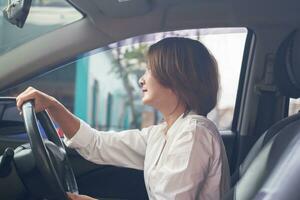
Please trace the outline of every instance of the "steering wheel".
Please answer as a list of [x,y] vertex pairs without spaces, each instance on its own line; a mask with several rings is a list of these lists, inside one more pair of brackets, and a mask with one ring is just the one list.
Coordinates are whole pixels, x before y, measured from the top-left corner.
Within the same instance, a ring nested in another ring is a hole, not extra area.
[[[35,160],[36,166],[45,182],[48,188],[47,199],[63,200],[67,199],[66,191],[74,193],[78,193],[78,189],[75,177],[72,168],[68,159],[66,151],[64,146],[61,140],[58,135],[53,123],[46,111],[35,113],[34,105],[34,101],[28,101],[23,104],[22,109],[25,126],[27,132],[29,137],[32,153]],[[37,118],[44,129],[48,140],[44,140],[38,127]]]

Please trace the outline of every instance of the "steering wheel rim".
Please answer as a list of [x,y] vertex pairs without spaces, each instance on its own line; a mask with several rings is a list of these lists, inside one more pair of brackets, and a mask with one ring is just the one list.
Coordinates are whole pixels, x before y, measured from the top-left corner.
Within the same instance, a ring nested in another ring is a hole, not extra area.
[[[22,109],[25,126],[29,139],[31,147],[32,152],[35,159],[36,165],[42,176],[47,184],[47,186],[49,189],[49,193],[50,199],[67,199],[66,191],[74,193],[78,193],[78,189],[75,177],[71,166],[67,156],[65,148],[58,135],[55,128],[53,123],[46,111],[43,111],[36,114],[33,101],[28,101],[23,104]],[[50,142],[47,141],[47,144],[43,139],[41,133],[38,127],[37,118],[43,127],[46,134]]]

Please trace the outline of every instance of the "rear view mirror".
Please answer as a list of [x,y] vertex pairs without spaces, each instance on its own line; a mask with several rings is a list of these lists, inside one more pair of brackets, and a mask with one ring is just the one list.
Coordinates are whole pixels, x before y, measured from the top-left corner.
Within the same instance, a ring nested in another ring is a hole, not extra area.
[[8,5],[5,9],[4,7],[3,14],[4,18],[10,22],[10,23],[15,25],[20,28],[22,28],[23,27],[29,12],[31,5],[32,0],[8,0]]

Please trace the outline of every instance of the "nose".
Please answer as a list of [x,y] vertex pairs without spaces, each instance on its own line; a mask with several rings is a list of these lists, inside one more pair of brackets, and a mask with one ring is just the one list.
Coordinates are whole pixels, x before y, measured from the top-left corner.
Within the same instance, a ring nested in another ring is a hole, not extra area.
[[142,76],[139,80],[138,82],[140,87],[142,87],[145,83],[144,76]]

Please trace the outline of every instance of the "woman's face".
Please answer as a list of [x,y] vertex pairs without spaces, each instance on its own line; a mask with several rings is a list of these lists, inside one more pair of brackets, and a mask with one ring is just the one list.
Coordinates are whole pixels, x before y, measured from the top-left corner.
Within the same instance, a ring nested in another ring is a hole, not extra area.
[[151,73],[151,70],[147,68],[147,69],[143,76],[140,78],[139,83],[141,87],[143,94],[142,100],[144,104],[150,105],[151,106],[159,110],[163,109],[163,108],[169,104],[167,103],[171,103],[174,98],[176,99],[176,97],[172,90],[161,85],[154,77]]

